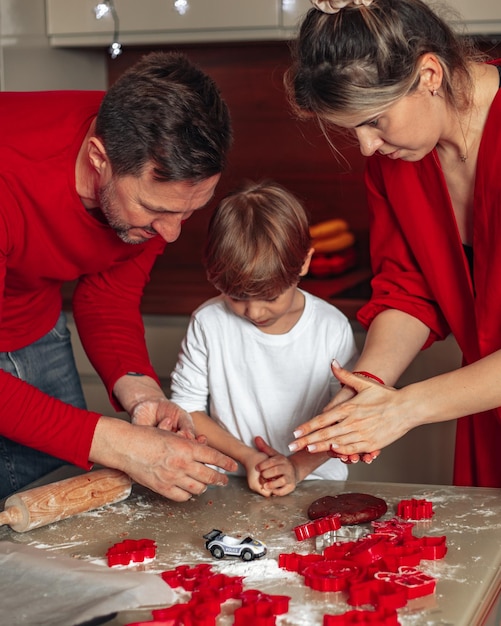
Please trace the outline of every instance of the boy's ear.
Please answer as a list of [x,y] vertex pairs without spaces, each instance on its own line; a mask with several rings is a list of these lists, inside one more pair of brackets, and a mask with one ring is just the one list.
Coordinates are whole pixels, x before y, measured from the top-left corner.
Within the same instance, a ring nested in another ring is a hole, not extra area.
[[305,276],[308,272],[312,256],[314,252],[314,248],[312,246],[308,252],[305,260],[301,269],[300,276]]

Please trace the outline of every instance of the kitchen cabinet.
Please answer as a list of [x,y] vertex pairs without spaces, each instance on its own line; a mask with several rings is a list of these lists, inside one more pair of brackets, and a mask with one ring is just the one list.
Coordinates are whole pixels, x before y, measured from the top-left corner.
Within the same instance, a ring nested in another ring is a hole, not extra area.
[[[232,0],[187,0],[182,4],[173,0],[115,0],[114,4],[119,21],[120,42],[127,44],[141,44],[272,39],[277,38],[280,21],[280,0],[253,0],[249,2],[236,2]],[[95,14],[96,0],[46,0],[47,12],[47,31],[51,44],[55,46],[87,46],[108,44],[114,33],[114,18],[109,14],[98,20]]]
[[[288,39],[293,35],[302,16],[311,6],[310,0],[254,0],[250,1],[220,0],[182,0],[114,0],[119,23],[119,39],[121,43],[131,45],[226,41],[251,41]],[[108,45],[114,38],[115,24],[110,14],[98,20],[94,10],[99,0],[46,0],[47,29],[50,45],[57,47],[94,46]],[[463,28],[463,21],[469,34],[495,35],[501,33],[501,7],[498,0],[448,0],[454,14],[445,16],[456,21],[459,28]]]

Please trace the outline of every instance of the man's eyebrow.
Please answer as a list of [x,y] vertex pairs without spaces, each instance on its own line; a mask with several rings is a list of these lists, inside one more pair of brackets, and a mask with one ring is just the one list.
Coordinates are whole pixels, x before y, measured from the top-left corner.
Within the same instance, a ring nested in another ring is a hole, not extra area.
[[[170,209],[167,207],[159,205],[153,205],[144,200],[138,199],[138,203],[146,209],[157,212],[183,213],[185,211],[179,211]],[[214,189],[211,195],[208,199],[206,203],[196,209],[201,209],[209,205],[214,199],[216,194]]]
[[163,206],[158,206],[149,204],[148,202],[140,201],[139,200],[139,204],[146,209],[151,211],[160,212],[165,212],[169,211],[169,209]]

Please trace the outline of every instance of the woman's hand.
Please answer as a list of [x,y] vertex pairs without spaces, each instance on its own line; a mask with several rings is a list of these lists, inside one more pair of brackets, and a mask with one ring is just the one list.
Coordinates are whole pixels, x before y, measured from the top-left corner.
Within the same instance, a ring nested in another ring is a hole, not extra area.
[[[330,449],[329,455],[340,460],[344,463],[349,464],[354,464],[360,461],[369,464],[379,456],[380,450],[368,453],[347,455],[337,453]],[[349,400],[355,396],[356,392],[352,387],[345,385],[338,392],[323,409],[322,413],[326,412],[345,401]],[[337,362],[332,362],[331,367],[334,374],[337,366]]]
[[410,427],[403,412],[398,409],[399,401],[398,396],[400,392],[391,387],[384,386],[368,378],[354,374],[333,364],[333,372],[340,382],[354,390],[356,395],[340,403],[335,402],[342,392],[327,406],[333,406],[308,422],[299,426],[294,433],[296,440],[289,445],[290,450],[294,452],[305,448],[310,452],[325,452],[330,450],[333,455],[345,461],[355,461],[361,458],[366,462],[371,461],[378,456],[380,450],[406,433]]

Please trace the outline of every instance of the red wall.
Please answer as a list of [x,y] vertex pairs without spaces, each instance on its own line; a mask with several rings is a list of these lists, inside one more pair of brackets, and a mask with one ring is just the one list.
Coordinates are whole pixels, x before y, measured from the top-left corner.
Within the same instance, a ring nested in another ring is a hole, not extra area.
[[[287,102],[282,82],[284,72],[289,64],[289,50],[287,42],[261,42],[246,44],[218,44],[171,47],[186,53],[188,57],[214,78],[230,108],[234,130],[234,143],[227,168],[222,177],[215,202],[225,193],[246,179],[257,180],[264,178],[274,179],[288,188],[303,200],[313,222],[332,217],[345,217],[362,242],[366,241],[367,215],[362,178],[363,160],[357,147],[344,148],[343,153],[348,163],[336,156],[316,124],[295,119]],[[200,250],[203,243],[210,209],[194,216],[185,225],[180,239],[168,248],[162,263],[170,264],[170,259],[174,258],[177,265],[197,265],[201,262],[194,250]],[[123,55],[109,62],[109,78],[111,83],[143,54],[155,48],[142,49],[125,46]]]

